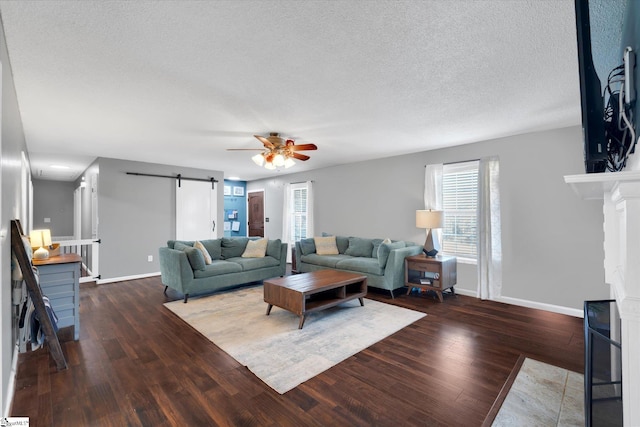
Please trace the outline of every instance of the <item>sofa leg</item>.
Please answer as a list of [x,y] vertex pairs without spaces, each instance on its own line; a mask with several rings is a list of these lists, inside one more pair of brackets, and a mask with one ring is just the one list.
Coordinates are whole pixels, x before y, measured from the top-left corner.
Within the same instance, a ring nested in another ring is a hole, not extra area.
[[166,294],[168,287],[169,286],[165,286],[163,293],[166,295]]
[[184,303],[188,303],[187,302],[189,295],[190,294],[185,294],[184,297]]
[[390,290],[391,298],[394,299],[394,294],[393,290]]

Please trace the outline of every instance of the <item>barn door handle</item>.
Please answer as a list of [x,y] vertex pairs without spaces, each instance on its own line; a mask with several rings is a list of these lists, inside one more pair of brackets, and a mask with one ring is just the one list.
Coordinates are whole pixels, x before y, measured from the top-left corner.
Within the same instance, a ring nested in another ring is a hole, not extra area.
[[213,222],[213,226],[212,231],[215,231],[216,224],[215,221],[216,220],[212,221]]

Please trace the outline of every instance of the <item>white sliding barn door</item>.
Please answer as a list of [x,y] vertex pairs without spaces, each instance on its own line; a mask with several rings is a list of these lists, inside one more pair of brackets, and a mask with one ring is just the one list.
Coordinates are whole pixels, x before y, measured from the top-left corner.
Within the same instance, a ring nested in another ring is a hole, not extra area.
[[176,240],[200,240],[216,238],[218,230],[217,222],[217,190],[213,190],[211,182],[180,180],[176,180]]

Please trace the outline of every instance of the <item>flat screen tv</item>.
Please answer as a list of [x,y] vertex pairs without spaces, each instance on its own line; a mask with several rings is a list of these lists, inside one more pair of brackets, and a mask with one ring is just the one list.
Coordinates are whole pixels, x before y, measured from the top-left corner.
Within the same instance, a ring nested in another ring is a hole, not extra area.
[[[585,173],[592,173],[621,170],[625,167],[638,139],[638,118],[634,117],[635,103],[635,83],[639,78],[638,68],[633,61],[624,61],[625,51],[630,50],[634,61],[640,46],[640,0],[575,0],[575,6],[582,121],[584,144]],[[631,90],[631,98],[628,91],[620,90],[622,82]],[[625,62],[632,68],[625,70]]]
[[603,172],[606,170],[607,154],[605,138],[604,113],[604,103],[601,83],[594,65],[591,44],[591,36],[589,6],[588,0],[575,0],[576,22],[580,84],[582,121],[584,144],[585,173]]

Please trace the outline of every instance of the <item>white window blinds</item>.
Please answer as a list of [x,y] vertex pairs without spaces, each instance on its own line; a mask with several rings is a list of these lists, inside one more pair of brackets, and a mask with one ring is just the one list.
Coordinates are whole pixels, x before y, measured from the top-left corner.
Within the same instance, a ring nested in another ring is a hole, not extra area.
[[447,165],[443,165],[443,206],[445,222],[442,232],[442,252],[464,258],[477,260],[477,215],[478,193],[478,161],[472,161]]
[[306,184],[291,184],[292,209],[291,234],[294,242],[302,239],[308,237],[308,222],[307,218],[308,208],[308,190]]

